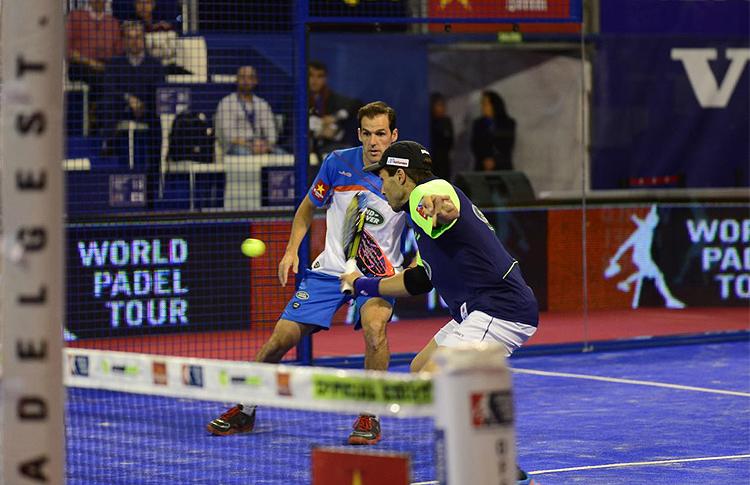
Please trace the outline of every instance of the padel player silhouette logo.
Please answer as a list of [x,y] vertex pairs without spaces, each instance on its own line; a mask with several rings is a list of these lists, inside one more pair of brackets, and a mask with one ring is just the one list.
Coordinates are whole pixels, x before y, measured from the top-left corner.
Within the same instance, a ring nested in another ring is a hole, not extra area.
[[653,259],[651,251],[655,229],[660,221],[655,203],[645,218],[641,219],[635,215],[631,215],[631,220],[636,224],[637,228],[617,250],[604,272],[605,278],[610,279],[620,273],[621,267],[618,262],[627,250],[632,248],[632,254],[631,259],[637,270],[626,278],[617,283],[618,290],[628,293],[631,289],[631,285],[635,284],[631,306],[634,309],[638,308],[644,278],[653,279],[657,288],[664,300],[666,308],[677,309],[685,308],[685,304],[672,295],[665,281],[663,274]]

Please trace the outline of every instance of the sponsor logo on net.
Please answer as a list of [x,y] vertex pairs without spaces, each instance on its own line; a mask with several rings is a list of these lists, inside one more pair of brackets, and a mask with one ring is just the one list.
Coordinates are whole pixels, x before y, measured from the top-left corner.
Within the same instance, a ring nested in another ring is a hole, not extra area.
[[89,377],[89,357],[85,355],[75,355],[69,357],[70,367],[71,374],[74,376]]
[[237,386],[257,388],[263,387],[264,383],[262,376],[256,375],[233,374],[226,370],[223,369],[219,371],[218,380],[219,378],[219,384],[225,387],[232,386]]
[[136,377],[141,373],[141,369],[139,365],[125,362],[111,362],[107,359],[101,359],[100,366],[101,372],[105,375],[121,376],[128,377]]
[[429,380],[421,381],[406,381],[368,378],[364,377],[342,377],[334,375],[321,374],[313,376],[313,395],[316,399],[329,400],[343,400],[388,403],[397,403],[419,405],[431,403],[433,399],[432,384]]
[[156,385],[167,386],[168,382],[167,366],[165,362],[161,361],[154,361],[152,364],[152,371],[153,383]]
[[277,394],[281,396],[292,396],[291,383],[291,375],[287,372],[282,371],[278,371],[276,375],[277,379]]
[[198,365],[193,365],[183,364],[182,369],[182,378],[183,384],[187,386],[198,387],[204,387],[203,367]]

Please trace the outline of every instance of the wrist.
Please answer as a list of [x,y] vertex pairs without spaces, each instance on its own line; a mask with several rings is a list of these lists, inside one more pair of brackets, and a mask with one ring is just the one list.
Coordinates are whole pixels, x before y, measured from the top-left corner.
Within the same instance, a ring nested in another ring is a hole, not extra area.
[[379,283],[382,278],[372,277],[360,277],[355,280],[353,285],[354,289],[354,293],[358,296],[362,296],[377,297],[381,296],[379,290]]

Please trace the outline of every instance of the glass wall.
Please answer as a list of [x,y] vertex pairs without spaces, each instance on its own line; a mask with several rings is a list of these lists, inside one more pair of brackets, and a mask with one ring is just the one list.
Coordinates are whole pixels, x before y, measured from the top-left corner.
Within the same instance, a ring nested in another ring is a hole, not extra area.
[[[746,1],[704,2],[663,1],[644,14],[634,2],[434,0],[273,2],[146,0],[69,2],[66,95],[66,137],[68,309],[65,324],[71,346],[251,360],[296,292],[293,273],[283,288],[276,272],[286,250],[295,208],[325,177],[325,158],[336,150],[360,145],[358,108],[379,100],[396,109],[398,139],[418,141],[431,151],[434,173],[464,191],[485,216],[535,292],[540,308],[539,330],[526,346],[530,350],[581,349],[694,335],[727,336],[750,326],[750,232],[748,126],[749,51]],[[392,353],[415,353],[450,317],[446,304],[435,293],[398,300],[389,334]],[[310,349],[287,357],[339,357],[364,352],[363,338],[348,326],[357,319],[356,307],[341,306],[331,331],[316,334]],[[300,246],[300,276],[325,247],[327,215],[320,209],[312,222],[309,240]],[[240,252],[240,242],[249,237],[266,241],[266,253],[250,260]],[[407,232],[401,244],[407,263],[415,256],[418,242]]]

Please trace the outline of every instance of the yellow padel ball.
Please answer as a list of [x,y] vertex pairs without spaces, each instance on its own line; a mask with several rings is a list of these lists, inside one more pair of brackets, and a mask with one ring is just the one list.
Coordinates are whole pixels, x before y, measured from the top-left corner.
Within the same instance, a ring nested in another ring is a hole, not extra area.
[[252,258],[260,256],[264,254],[266,250],[266,246],[263,241],[258,239],[248,238],[243,241],[241,246],[241,250],[244,255]]

